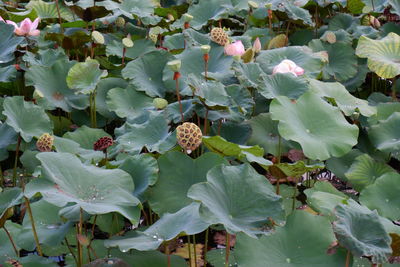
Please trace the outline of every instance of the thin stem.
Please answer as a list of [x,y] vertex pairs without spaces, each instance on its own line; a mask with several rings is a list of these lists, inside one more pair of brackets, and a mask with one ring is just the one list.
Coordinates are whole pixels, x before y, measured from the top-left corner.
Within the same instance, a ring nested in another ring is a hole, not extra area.
[[349,267],[350,261],[350,252],[351,251],[347,250],[346,259],[345,267]]
[[227,231],[226,233],[226,248],[225,263],[225,267],[228,267],[229,266],[229,262],[230,246],[230,235]]
[[[282,136],[278,135],[278,151],[277,160],[277,164],[280,164],[281,160],[281,137]],[[280,178],[278,177],[276,177],[277,181],[276,188],[276,194],[280,195]]]
[[18,249],[17,249],[12,237],[8,230],[7,230],[5,226],[3,226],[3,228],[7,235],[13,247],[14,251],[16,255],[16,257],[19,257],[19,254]]
[[77,265],[78,265],[78,261],[76,257],[76,256],[72,250],[70,245],[66,237],[65,236],[65,240],[64,238],[66,244],[69,251],[73,257],[76,264]]
[[193,241],[194,258],[195,267],[197,267],[197,255],[196,246],[196,242],[195,235],[192,235]]
[[203,133],[205,135],[207,135],[207,131],[208,119],[208,113],[209,111],[207,107],[206,108],[206,112],[204,120],[204,124]]
[[62,28],[62,23],[60,11],[59,4],[58,0],[55,0],[56,7],[59,21],[61,33],[65,32],[64,31],[63,26]]
[[13,172],[13,185],[15,188],[16,184],[17,170],[17,169],[19,153],[21,141],[21,135],[19,134],[18,136],[16,149],[15,156]]
[[[83,263],[83,255],[82,244],[77,239],[78,251],[78,267],[81,267]],[[78,235],[82,235],[83,217],[83,211],[81,207],[80,209],[80,217],[78,227]]]
[[93,93],[93,110],[94,124],[94,128],[97,128],[97,116],[96,112],[97,114],[96,109],[96,88]]
[[92,235],[92,241],[94,238],[94,230],[96,225],[97,215],[95,215],[94,220],[93,222],[91,231]]
[[4,177],[1,165],[0,166],[0,187],[3,187],[5,183]]
[[392,84],[392,98],[396,101],[397,101],[396,88],[396,79],[397,81],[396,76],[394,79],[393,77]]
[[269,26],[270,32],[272,32],[272,10],[269,9],[267,12],[268,12]]
[[179,91],[179,79],[178,77],[174,77],[177,79],[175,79],[176,83],[176,92],[179,104],[179,108],[181,117],[182,124],[184,121],[183,110],[182,106],[181,99]]
[[34,238],[36,245],[36,249],[39,255],[39,256],[43,256],[43,255],[39,240],[36,230],[35,224],[32,212],[30,205],[30,201],[29,200],[27,197],[24,197],[25,201],[25,203],[29,216],[31,222],[32,230],[34,237]]
[[122,66],[125,66],[125,57],[126,53],[126,49],[125,45],[123,49],[122,62]]
[[[204,63],[205,75],[205,79],[207,82],[208,76],[207,77],[208,66],[208,60],[204,59]],[[208,57],[208,54],[207,55]]]
[[188,245],[189,261],[189,266],[192,267],[192,258],[191,247],[190,236],[188,235],[187,237],[188,241]]
[[293,212],[295,209],[296,198],[297,192],[297,188],[298,178],[296,175],[295,180],[294,192],[293,196],[292,209]]
[[167,267],[171,267],[170,252],[169,246],[169,242],[168,241],[165,245],[165,252],[167,255]]
[[286,47],[288,44],[288,39],[289,41],[288,36],[290,24],[291,23],[289,20],[287,27],[286,32],[285,36],[286,34],[285,45]]
[[207,266],[207,257],[206,257],[208,249],[208,242],[209,228],[206,229],[205,238],[204,253],[204,266]]

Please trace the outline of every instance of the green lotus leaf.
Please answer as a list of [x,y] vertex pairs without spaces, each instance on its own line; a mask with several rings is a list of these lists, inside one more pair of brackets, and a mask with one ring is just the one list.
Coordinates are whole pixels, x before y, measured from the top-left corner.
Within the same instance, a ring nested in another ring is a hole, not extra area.
[[84,94],[88,94],[94,91],[101,78],[107,76],[107,70],[100,70],[98,61],[93,59],[87,58],[85,62],[81,62],[77,63],[69,69],[68,74],[66,80],[68,87],[72,89],[80,92]]
[[344,81],[349,79],[353,77],[357,74],[357,64],[358,66],[357,58],[354,54],[354,50],[350,44],[340,43],[338,42],[331,44],[323,42],[320,40],[314,40],[309,43],[309,47],[315,52],[319,52],[324,51],[328,54],[328,62],[323,68],[323,75],[326,80],[332,77],[339,81]]
[[[62,152],[74,154],[80,157],[84,162],[89,163],[93,163],[93,162],[97,163],[104,159],[104,153],[101,151],[94,151],[93,148],[93,143],[91,147],[91,148],[86,149],[81,147],[81,145],[68,137],[67,138],[63,138],[56,136],[54,136],[54,146],[56,151],[58,152]],[[82,141],[86,142],[89,141],[88,144],[90,144],[90,139],[83,139]],[[77,138],[80,135],[76,135]],[[72,137],[73,138],[76,136]]]
[[125,159],[123,163],[119,167],[120,169],[125,171],[130,174],[132,178],[135,185],[135,189],[133,193],[135,196],[139,197],[146,191],[148,187],[154,185],[157,181],[159,169],[158,167],[157,160],[149,154],[140,154],[138,155],[130,156]]
[[[0,240],[2,240],[2,242],[0,242],[0,262],[3,263],[11,257],[11,258],[15,258],[16,256],[14,249],[10,241],[8,236],[4,230],[4,228],[0,229]],[[7,220],[5,224],[5,227],[8,231],[12,237],[14,241],[16,240],[20,231],[22,226],[19,224],[11,222],[11,220]],[[20,249],[16,243],[17,250],[20,251]]]
[[17,134],[12,127],[5,123],[0,122],[0,136],[2,137],[0,140],[0,162],[8,157],[7,147],[11,144],[13,144],[17,142]]
[[36,155],[42,165],[42,178],[34,180],[27,184],[25,194],[32,197],[36,192],[40,192],[45,200],[50,203],[59,207],[64,207],[60,210],[60,214],[67,213],[80,208],[90,214],[103,214],[111,212],[118,212],[130,220],[134,224],[138,223],[139,210],[135,207],[140,203],[138,199],[133,196],[134,186],[132,179],[129,174],[124,171],[117,169],[112,170],[102,169],[92,166],[85,165],[75,156],[69,153],[51,152],[47,152]]
[[339,205],[335,208],[337,219],[333,224],[333,229],[340,244],[346,248],[356,257],[366,256],[371,257],[373,263],[381,263],[386,262],[387,258],[392,252],[390,245],[391,243],[391,239],[380,220],[380,217],[376,211],[371,211],[364,207],[358,204],[354,201],[350,201],[350,205]]
[[226,17],[228,10],[228,6],[232,7],[231,0],[210,0],[208,1],[202,1],[197,4],[190,6],[187,13],[193,16],[193,20],[189,23],[194,29],[199,30],[206,24],[207,24],[209,20],[217,20],[221,18]]
[[341,248],[335,254],[330,255],[326,252],[330,245],[336,240],[329,221],[326,217],[312,215],[304,211],[294,211],[287,219],[285,227],[278,227],[273,235],[264,235],[257,239],[249,237],[243,234],[238,234],[235,249],[235,257],[239,266],[256,267],[262,266],[271,267],[275,266],[316,267],[323,265],[325,267],[331,267],[344,266],[346,254]]
[[274,67],[279,64],[283,60],[287,59],[291,60],[304,69],[306,74],[310,77],[317,77],[321,71],[323,66],[321,58],[314,54],[310,48],[306,46],[292,46],[288,47],[280,48],[269,50],[262,50],[257,57],[257,61],[263,71],[268,74],[272,74]]
[[21,156],[20,157],[20,161],[28,173],[34,173],[37,166],[38,167],[40,164],[40,162],[36,157],[37,154],[40,153],[39,151],[25,150]]
[[10,82],[14,80],[15,80],[17,74],[17,70],[16,70],[15,66],[11,65],[10,66],[2,67],[0,67],[0,82]]
[[379,76],[383,78],[393,78],[400,74],[400,36],[395,33],[389,33],[388,35],[380,40],[373,40],[365,36],[361,36],[358,42],[356,51],[356,55],[362,58],[368,58],[368,67],[373,71]]
[[118,246],[120,250],[125,251],[132,249],[135,249],[143,251],[148,250],[155,250],[164,241],[172,240],[180,234],[193,235],[203,232],[210,225],[201,220],[199,213],[199,208],[200,204],[194,202],[174,213],[166,213],[162,215],[160,219],[143,232],[138,232],[131,237],[114,239],[105,241],[105,245],[108,247],[113,247]]
[[110,90],[114,88],[126,88],[128,84],[126,81],[120,78],[111,77],[109,78],[105,78],[101,80],[98,84],[96,91],[96,109],[98,113],[107,118],[111,119],[115,119],[116,117],[114,113],[115,112],[110,111],[108,108],[106,101],[107,95]]
[[[207,254],[207,262],[211,264],[212,266],[217,267],[225,267],[226,251],[226,249],[222,248],[218,249],[213,249],[208,251]],[[229,263],[230,267],[238,267],[237,262],[235,256],[235,251],[231,249],[229,256]]]
[[323,82],[313,79],[309,79],[310,87],[312,92],[322,97],[333,98],[335,102],[339,109],[343,111],[346,116],[350,116],[355,112],[360,112],[363,116],[368,117],[375,115],[377,111],[375,107],[369,105],[368,101],[361,99],[357,98],[350,94],[342,84],[337,82]]
[[165,97],[166,89],[162,79],[163,71],[168,61],[172,60],[172,56],[167,52],[162,50],[160,51],[156,51],[150,52],[132,61],[130,61],[122,71],[122,76],[126,79],[131,79],[131,82],[135,87],[138,91],[143,91],[148,95],[154,97]]
[[130,58],[132,59],[143,56],[145,54],[154,51],[156,49],[153,42],[151,40],[147,39],[143,39],[135,40],[134,42],[134,46],[128,48],[123,45],[122,41],[118,39],[119,40],[114,40],[110,42],[106,45],[106,52],[107,56],[109,56],[114,55],[122,58],[124,48],[126,49],[125,54],[125,58]]
[[13,207],[20,204],[23,196],[22,191],[20,188],[15,187],[13,188],[3,190],[5,191],[0,192],[0,224],[1,226],[1,222],[4,218],[3,217],[9,208]]
[[85,125],[83,125],[83,126],[77,129],[73,132],[69,132],[65,133],[63,137],[74,141],[79,144],[82,148],[87,149],[93,149],[93,146],[96,141],[100,138],[105,136],[110,137],[112,137],[111,136],[101,129],[90,128]]
[[[174,123],[178,123],[182,121],[180,110],[180,106],[178,101],[168,105],[165,109],[166,115],[167,115],[169,120],[173,121]],[[193,100],[191,99],[184,99],[186,100],[181,100],[182,110],[183,115],[185,121],[189,120],[193,115],[195,106],[194,107]]]
[[362,2],[368,7],[370,11],[371,10],[375,12],[383,12],[385,8],[386,8],[388,4],[388,0],[362,0]]
[[116,131],[118,137],[117,142],[119,143],[118,148],[126,151],[135,152],[140,152],[144,146],[151,152],[155,151],[162,152],[166,152],[176,145],[176,137],[174,133],[169,132],[169,126],[165,118],[162,113],[145,113],[144,115],[131,123],[126,122],[120,131]]
[[[192,95],[192,90],[188,87],[187,80],[189,74],[194,75],[203,81],[205,68],[203,57],[203,54],[200,47],[191,47],[189,46],[180,54],[175,57],[181,61],[181,67],[180,71],[181,77],[179,80],[179,86],[181,95]],[[233,61],[233,57],[225,55],[224,51],[224,47],[214,43],[210,43],[211,49],[209,53],[208,70],[208,76],[212,77],[217,80],[222,81],[225,79],[230,79],[232,75],[232,71],[230,69]],[[163,81],[169,92],[175,93],[176,89],[176,83],[173,79],[174,74],[170,69],[166,67],[163,73]]]
[[206,82],[202,80],[191,74],[188,79],[188,84],[192,89],[195,95],[196,95],[204,102],[206,106],[213,108],[221,108],[229,106],[231,102],[230,98],[225,90],[225,86],[219,82],[210,81]]
[[82,110],[88,106],[88,100],[86,96],[82,95],[76,95],[75,92],[68,87],[66,80],[69,71],[74,64],[74,61],[68,61],[64,58],[56,61],[52,64],[43,62],[44,65],[34,65],[29,68],[26,73],[26,77],[28,81],[28,84],[33,85],[43,96],[43,97],[53,105],[62,109],[65,111],[70,112],[74,109]]
[[[282,96],[278,97],[271,102],[270,109],[272,119],[279,120],[278,129],[283,138],[299,142],[305,155],[312,159],[325,160],[333,156],[339,157],[349,152],[354,145],[357,144],[358,130],[357,126],[349,124],[338,109],[330,105],[314,94],[307,92],[300,97],[295,103],[291,102],[287,97]],[[334,136],[330,133],[335,132]]]
[[192,186],[187,193],[188,197],[201,202],[200,215],[203,220],[211,224],[223,224],[226,230],[230,233],[234,233],[243,232],[253,237],[258,234],[264,231],[271,219],[278,221],[284,219],[284,211],[282,205],[282,198],[275,194],[275,190],[271,184],[263,176],[259,174],[248,164],[233,166],[220,165],[213,168],[207,173],[207,182],[199,183]]
[[[44,110],[44,109],[36,105],[31,102],[24,101],[24,97],[20,96],[15,96],[11,97],[7,97],[4,101],[3,106],[4,110],[3,113],[7,118],[6,123],[12,127],[16,132],[20,133],[21,137],[27,142],[31,141],[33,137],[38,137],[45,133],[51,133],[53,128],[52,123],[47,115]],[[34,120],[31,118],[35,118]]]
[[225,90],[229,97],[231,102],[230,107],[230,109],[241,114],[245,115],[246,117],[251,116],[255,107],[255,103],[250,91],[243,87],[237,84],[233,84],[228,86],[227,87],[226,85]]
[[360,202],[372,210],[377,210],[379,214],[393,221],[397,221],[400,217],[400,197],[398,193],[400,189],[400,175],[396,173],[392,172],[393,173],[387,173],[378,178],[374,183],[368,186],[361,192],[360,197]]
[[304,79],[300,77],[296,77],[296,76],[290,73],[277,73],[273,75],[261,75],[262,80],[259,83],[257,89],[261,95],[268,99],[272,99],[278,96],[285,96],[291,99],[296,99],[298,98],[309,89],[308,82]]
[[[60,208],[45,201],[42,199],[38,201],[31,204],[31,208],[35,224],[35,226],[40,243],[51,246],[57,246],[61,244],[69,230],[73,226],[73,222],[68,222],[64,223],[59,215]],[[36,245],[34,239],[31,222],[27,213],[23,221],[21,230],[16,241],[20,247],[26,250],[31,251],[35,249]]]
[[308,10],[302,8],[293,2],[286,0],[283,1],[279,0],[275,0],[273,1],[272,2],[272,9],[275,10],[281,11],[286,13],[290,19],[295,20],[300,20],[309,25],[312,26],[314,25],[311,15]]
[[335,207],[340,204],[347,204],[347,200],[349,197],[339,191],[328,182],[317,181],[314,185],[314,187],[304,191],[307,197],[307,203],[312,209],[325,216],[328,216],[331,221],[335,220],[334,211]]
[[364,154],[357,157],[353,163],[350,168],[345,174],[348,180],[356,190],[360,192],[362,190],[367,186],[374,183],[376,179],[383,175],[394,171],[390,166],[385,164],[386,163],[376,161],[367,154]]
[[0,36],[2,36],[0,43],[0,63],[5,63],[10,61],[14,59],[14,52],[19,44],[21,44],[24,40],[24,38],[20,37],[16,37],[14,34],[14,27],[11,25],[4,23],[0,22]]
[[371,141],[377,149],[386,152],[399,152],[400,148],[400,112],[394,112],[388,119],[379,121],[379,123],[371,126],[369,132],[369,136]]
[[353,14],[360,14],[364,13],[362,11],[365,5],[362,0],[351,0],[347,1],[347,7],[349,11]]
[[327,169],[334,173],[336,177],[343,181],[347,181],[346,175],[345,174],[349,169],[355,160],[358,156],[362,155],[361,151],[357,149],[352,149],[350,152],[345,155],[341,157],[333,157],[331,158],[326,161],[326,165]]
[[121,11],[124,11],[124,14],[131,18],[131,14],[132,14],[141,18],[146,17],[152,15],[153,12],[156,5],[155,6],[155,1],[151,1],[131,0],[123,0],[120,7]]
[[375,115],[368,118],[368,123],[371,125],[377,124],[379,121],[386,120],[393,114],[399,112],[400,112],[400,103],[396,102],[388,102],[386,103],[378,103],[376,107],[377,108],[377,112]]
[[297,161],[294,163],[281,163],[275,164],[271,167],[277,168],[281,171],[288,177],[297,177],[301,176],[305,173],[314,171],[318,169],[322,169],[325,167],[324,164],[320,163],[312,164],[313,165],[305,164],[303,161],[299,160],[301,161]]
[[[160,169],[158,181],[149,191],[148,196],[148,200],[153,211],[161,215],[168,212],[173,213],[190,204],[193,201],[187,197],[187,193],[190,187],[194,184],[206,181],[206,175],[209,170],[215,166],[226,162],[223,158],[213,153],[206,153],[198,158],[194,159],[180,152],[168,152],[160,157],[158,160],[159,167]],[[170,167],[174,165],[174,169]]]
[[68,21],[74,21],[74,14],[67,8],[62,4],[58,2],[59,8],[59,13],[58,13],[56,4],[55,2],[49,3],[51,2],[45,2],[41,0],[33,0],[35,1],[30,1],[26,7],[26,8],[34,10],[39,18],[43,19],[47,19],[58,18],[59,16],[64,19]]
[[124,118],[133,118],[137,117],[142,114],[144,109],[149,109],[153,107],[153,99],[141,92],[136,91],[134,87],[131,85],[124,89],[122,88],[114,88],[108,91],[107,96],[106,102],[109,110],[115,112],[119,117]]
[[335,31],[343,29],[343,30],[348,31],[350,30],[354,23],[358,23],[359,25],[359,19],[358,19],[350,14],[343,13],[339,13],[329,20],[328,26],[328,30]]
[[233,122],[227,121],[223,123],[222,122],[220,126],[216,123],[214,123],[211,127],[211,134],[209,135],[219,135],[228,141],[234,143],[241,145],[246,145],[246,143],[250,136],[252,130],[249,124],[244,122]]
[[[266,153],[274,155],[278,155],[279,137],[278,126],[278,122],[271,120],[271,113],[262,113],[258,115],[251,118],[248,122],[251,126],[252,132],[250,137],[247,143],[249,145],[258,145],[262,147]],[[281,139],[281,153],[285,153],[289,151],[291,145],[285,139]]]
[[128,253],[124,253],[120,252],[118,254],[114,251],[111,253],[114,255],[116,254],[120,258],[124,259],[127,262],[134,263],[139,266],[144,267],[157,267],[164,266],[169,260],[171,265],[171,266],[178,267],[187,267],[187,264],[184,258],[176,255],[167,255],[156,250],[154,251],[141,251],[133,250]]
[[236,62],[233,64],[233,68],[238,79],[241,85],[246,87],[250,87],[257,88],[259,84],[259,80],[261,75],[263,72],[258,63],[248,63]]

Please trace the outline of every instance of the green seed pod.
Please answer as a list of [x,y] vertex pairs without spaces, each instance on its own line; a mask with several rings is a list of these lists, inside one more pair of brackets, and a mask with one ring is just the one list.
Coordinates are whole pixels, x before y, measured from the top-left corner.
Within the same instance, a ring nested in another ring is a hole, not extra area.
[[202,45],[201,48],[202,53],[204,54],[208,54],[211,48],[210,45]]
[[253,1],[248,1],[248,3],[249,7],[253,9],[257,9],[259,7],[258,3],[257,3]]
[[91,35],[93,41],[98,44],[104,44],[105,42],[104,36],[98,31],[93,31]]
[[122,41],[123,45],[127,48],[130,48],[134,46],[134,44],[132,40],[131,39],[131,38],[126,37],[122,39]]
[[168,104],[168,101],[162,98],[155,98],[153,101],[153,106],[157,109],[161,110],[165,108]]
[[118,17],[115,22],[115,24],[119,27],[124,27],[126,22],[125,23],[125,19],[122,17]]
[[190,22],[193,18],[193,16],[187,13],[186,13],[182,15],[182,17],[185,23],[186,22]]
[[181,60],[171,60],[173,61],[169,61],[167,64],[168,67],[174,72],[179,72],[179,71],[181,67]]

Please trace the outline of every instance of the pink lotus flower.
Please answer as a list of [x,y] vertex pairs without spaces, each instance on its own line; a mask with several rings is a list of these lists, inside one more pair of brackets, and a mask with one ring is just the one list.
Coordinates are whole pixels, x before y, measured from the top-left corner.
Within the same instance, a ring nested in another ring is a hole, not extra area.
[[253,44],[253,49],[255,53],[256,53],[260,52],[262,47],[261,44],[260,39],[257,37]]
[[273,72],[273,74],[278,73],[291,73],[295,75],[296,76],[303,75],[304,73],[304,69],[296,65],[293,61],[285,59],[280,63],[274,67]]
[[244,54],[245,52],[244,46],[243,45],[241,41],[240,40],[235,42],[234,43],[225,45],[225,46],[224,50],[227,55],[234,56],[240,56]]
[[22,36],[36,36],[40,34],[40,31],[38,30],[37,29],[39,21],[39,18],[37,18],[32,22],[29,18],[25,18],[20,24],[20,26],[18,26],[15,22],[8,20],[6,21],[8,25],[9,24],[13,25],[15,29],[14,32],[16,34]]

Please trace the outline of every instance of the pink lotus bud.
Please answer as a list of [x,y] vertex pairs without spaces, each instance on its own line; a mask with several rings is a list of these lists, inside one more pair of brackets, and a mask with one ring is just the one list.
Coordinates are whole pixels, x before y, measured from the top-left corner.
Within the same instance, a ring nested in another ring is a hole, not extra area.
[[25,18],[20,24],[20,26],[18,26],[15,22],[8,20],[6,21],[8,25],[9,24],[13,25],[15,29],[14,32],[16,34],[22,36],[36,36],[40,34],[40,31],[38,30],[37,29],[39,21],[39,18],[37,18],[32,22],[29,18]]
[[235,42],[234,43],[225,45],[225,47],[224,49],[226,54],[232,56],[240,56],[244,54],[245,52],[244,46],[243,45],[241,41],[240,40]]
[[280,63],[274,67],[273,72],[273,74],[278,73],[291,73],[296,76],[303,75],[304,73],[304,69],[296,65],[293,61],[285,59]]
[[254,40],[253,49],[255,53],[256,53],[260,52],[262,47],[261,48],[261,43],[258,37],[257,37],[255,41]]

